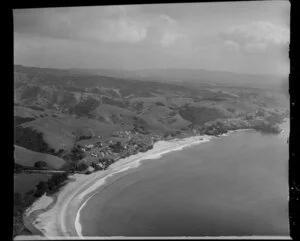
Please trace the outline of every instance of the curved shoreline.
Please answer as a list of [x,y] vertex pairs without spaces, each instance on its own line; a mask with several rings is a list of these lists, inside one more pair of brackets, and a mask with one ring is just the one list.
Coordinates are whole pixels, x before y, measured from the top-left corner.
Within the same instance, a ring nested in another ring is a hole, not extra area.
[[[145,157],[137,160],[137,166],[133,166],[124,168],[124,170],[134,168],[140,166],[142,161],[145,160],[152,159],[156,159],[160,158],[164,154],[178,150],[181,150],[187,147],[190,147],[194,145],[209,141],[214,138],[219,137],[223,137],[228,136],[233,133],[235,133],[247,131],[255,131],[254,129],[250,128],[245,128],[243,129],[231,130],[226,133],[216,136],[206,136],[208,135],[200,136],[196,136],[190,137],[183,139],[174,139],[170,141],[167,141],[170,143],[178,141],[186,140],[194,138],[198,138],[198,142],[196,139],[195,141],[190,143],[184,144],[181,146],[173,148],[175,149],[170,149],[164,152],[158,153],[155,155],[149,158]],[[78,237],[83,238],[85,237],[82,234],[82,227],[80,223],[80,213],[89,200],[101,190],[96,190],[98,191],[92,191],[88,194],[92,193],[93,194],[86,198],[86,199],[80,206],[77,212],[74,225],[77,233]],[[103,183],[96,187],[96,189],[102,185],[105,183]],[[289,119],[285,119],[285,120],[282,124],[286,122]],[[117,171],[119,172],[123,171],[121,170],[122,171]]]
[[142,160],[157,159],[167,153],[183,149],[184,148],[208,141],[216,137],[204,135],[205,136],[194,136],[181,139],[176,139],[168,141],[159,141],[154,144],[153,149],[146,152],[141,152],[118,161],[112,164],[107,170],[95,172],[89,175],[74,174],[75,181],[70,182],[59,191],[55,203],[52,203],[46,207],[39,209],[35,218],[39,220],[39,223],[32,223],[33,226],[43,234],[46,238],[61,237],[83,237],[81,233],[81,228],[79,220],[80,216],[80,210],[88,200],[90,198],[95,194],[102,185],[106,183],[106,179],[120,172],[140,166]]
[[[189,140],[194,137],[191,137],[182,140],[173,140],[168,142],[170,143],[175,142],[176,144],[179,144],[179,146],[157,153],[154,154],[147,157],[148,156],[143,156],[132,162],[130,166],[124,168],[116,172],[114,172],[108,175],[105,179],[111,177],[115,174],[120,172],[127,171],[125,170],[136,168],[143,164],[141,162],[146,160],[153,159],[158,159],[165,154],[175,151],[178,151],[183,149],[187,147],[190,147],[194,145],[210,141],[213,138],[210,136],[196,136],[199,138],[195,140],[193,139],[191,143],[184,143],[180,145],[182,143],[177,143],[176,142],[184,141],[187,139]],[[86,205],[90,198],[91,198],[95,195],[102,190],[98,190],[101,186],[105,184],[105,182],[99,184],[98,186],[96,182],[96,186],[92,188],[93,190],[87,194],[86,193],[86,197],[88,194],[89,196],[81,205],[77,212],[75,220],[75,228],[78,236],[82,238],[83,238],[82,231],[82,227],[80,223],[80,212],[85,205]],[[145,153],[145,154],[149,153],[151,150],[150,151]]]

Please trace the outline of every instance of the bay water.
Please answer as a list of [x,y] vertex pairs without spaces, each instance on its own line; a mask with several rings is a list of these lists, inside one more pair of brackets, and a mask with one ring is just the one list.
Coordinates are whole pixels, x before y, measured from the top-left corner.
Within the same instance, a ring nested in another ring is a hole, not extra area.
[[235,132],[228,135],[215,138],[208,142],[165,154],[161,158],[153,160],[145,160],[142,165],[137,168],[121,173],[107,182],[86,204],[80,212],[80,220],[83,236],[157,236],[247,236],[252,235],[289,236],[288,205],[288,161],[289,155],[287,139],[289,132],[289,122],[285,122],[282,126],[285,131],[277,135],[264,135],[252,130]]

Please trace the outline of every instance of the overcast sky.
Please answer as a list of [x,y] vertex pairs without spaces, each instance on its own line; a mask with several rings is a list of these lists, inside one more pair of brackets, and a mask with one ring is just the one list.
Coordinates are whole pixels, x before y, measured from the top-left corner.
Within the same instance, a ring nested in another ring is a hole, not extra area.
[[14,56],[15,64],[21,64],[31,66],[57,68],[102,68],[135,69],[174,68],[186,68],[216,70],[258,74],[282,74],[287,75],[289,71],[289,59],[288,55],[290,28],[290,3],[286,1],[255,1],[249,2],[193,3],[110,6],[59,8],[29,9],[13,10],[14,24]]

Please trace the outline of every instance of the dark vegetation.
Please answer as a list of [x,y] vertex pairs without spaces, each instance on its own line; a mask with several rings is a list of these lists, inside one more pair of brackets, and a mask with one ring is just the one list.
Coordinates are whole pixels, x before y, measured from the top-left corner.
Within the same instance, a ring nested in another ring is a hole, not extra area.
[[205,98],[205,100],[214,101],[222,101],[225,99],[217,96],[212,96],[210,97]]
[[28,168],[32,169],[30,168],[32,167],[27,167],[27,168],[15,162],[14,165],[14,173],[20,173]]
[[155,103],[157,106],[165,106],[162,102],[158,101]]
[[14,136],[14,144],[25,148],[33,151],[50,154],[55,155],[55,150],[51,148],[49,148],[48,144],[44,141],[43,136],[43,134],[32,129],[28,127],[16,126]]
[[76,170],[80,172],[86,170],[88,167],[89,166],[85,163],[80,163],[80,164],[76,166]]
[[281,115],[276,113],[271,113],[269,117],[268,115],[265,119],[268,123],[269,122],[270,125],[275,125],[282,122],[285,117],[285,115]]
[[262,133],[267,134],[276,134],[280,133],[280,129],[277,125],[261,120],[254,120],[252,123],[252,128]]
[[100,104],[100,101],[96,100],[92,98],[89,98],[79,103],[70,109],[70,113],[80,117],[83,116],[92,117],[90,113],[93,110]]
[[119,153],[123,150],[123,146],[122,146],[120,141],[119,141],[114,144],[110,144],[109,146],[113,152]]
[[229,108],[231,107],[227,108],[228,111],[234,113],[236,112],[234,108]]
[[185,119],[189,121],[193,124],[196,125],[200,125],[205,124],[203,123],[216,119],[221,118],[224,116],[217,110],[212,108],[202,107],[196,107],[186,106],[184,107],[179,109],[179,114]]
[[30,207],[37,198],[42,196],[45,192],[48,196],[56,192],[63,186],[65,182],[68,178],[68,174],[66,173],[62,173],[64,174],[53,174],[51,178],[46,181],[42,181],[37,184],[35,188],[28,192],[22,195],[23,194],[18,193],[14,193],[14,210],[13,217],[14,223],[13,234],[14,238],[16,235],[25,234],[30,234],[30,233],[25,227],[23,223],[23,214],[28,207]]
[[79,137],[78,140],[78,141],[82,140],[91,139],[92,137],[92,135],[83,135]]
[[40,89],[38,86],[34,86],[30,88],[27,88],[23,91],[21,96],[21,100],[32,99],[36,98],[39,93]]
[[24,117],[14,116],[14,125],[17,126],[22,124],[28,122],[35,120],[34,118],[26,117]]
[[125,101],[124,103],[122,100],[117,99],[113,99],[106,96],[103,96],[102,99],[102,103],[104,104],[108,104],[116,106],[123,108],[126,107]]
[[144,106],[143,102],[138,102],[136,103],[131,106],[133,110],[134,110],[138,113],[139,113],[143,110]]
[[44,169],[48,169],[48,166],[46,162],[41,160],[40,160],[36,162],[35,162],[34,166],[35,168],[43,170]]
[[37,106],[27,106],[28,108],[39,111],[44,111],[45,109],[41,107]]
[[85,156],[85,152],[78,146],[74,146],[70,152],[63,156],[64,159],[66,160],[70,160],[74,162],[78,161],[84,158]]

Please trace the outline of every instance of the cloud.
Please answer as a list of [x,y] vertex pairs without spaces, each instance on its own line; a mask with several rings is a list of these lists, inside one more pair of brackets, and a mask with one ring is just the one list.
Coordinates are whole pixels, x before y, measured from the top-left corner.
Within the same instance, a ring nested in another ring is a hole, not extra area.
[[81,34],[85,40],[93,40],[109,42],[121,42],[136,43],[142,41],[147,35],[147,28],[138,22],[128,18],[121,18],[117,19],[107,19],[98,24],[94,27],[89,30],[83,30]]
[[21,33],[33,36],[48,37],[53,38],[75,40],[92,40],[116,42],[122,42],[135,43],[145,39],[147,32],[146,25],[143,27],[143,21],[136,16],[136,12],[139,8],[135,6],[108,6],[104,7],[65,8],[53,9],[20,10],[14,11],[14,33]]
[[226,40],[224,43],[228,48],[232,50],[239,51],[240,47],[239,43],[235,42],[236,41]]
[[255,21],[248,24],[236,26],[229,28],[225,31],[221,32],[219,36],[223,39],[224,43],[231,47],[234,45],[239,46],[241,51],[245,53],[260,53],[269,51],[273,51],[277,48],[286,48],[289,42],[289,30],[280,26],[274,24],[270,22],[260,21]]
[[162,34],[161,41],[160,40],[161,45],[165,47],[169,46],[173,44],[177,41],[183,37],[181,34],[175,32],[167,31],[166,32]]
[[[203,4],[166,4],[86,7],[60,8],[28,9],[13,10],[14,30],[14,53],[18,63],[40,66],[43,62],[43,66],[74,67],[78,67],[139,68],[152,68],[161,66],[215,69],[242,72],[270,72],[279,71],[279,66],[288,66],[289,62],[288,56],[289,30],[287,26],[289,14],[287,10],[283,10],[281,4],[276,5],[278,1],[268,1],[263,8],[261,3]],[[266,21],[251,21],[265,18]]]
[[[181,35],[174,30],[178,25],[177,21],[166,14],[142,14],[140,6],[130,5],[119,6],[84,7],[80,8],[34,9],[14,10],[14,32],[24,34],[29,36],[33,36],[57,39],[67,39],[73,41],[99,41],[113,43],[126,43],[133,44],[138,43],[144,40],[148,37],[154,43],[161,44],[161,46],[167,46],[175,42]],[[148,36],[148,33],[153,34],[153,36]]]

